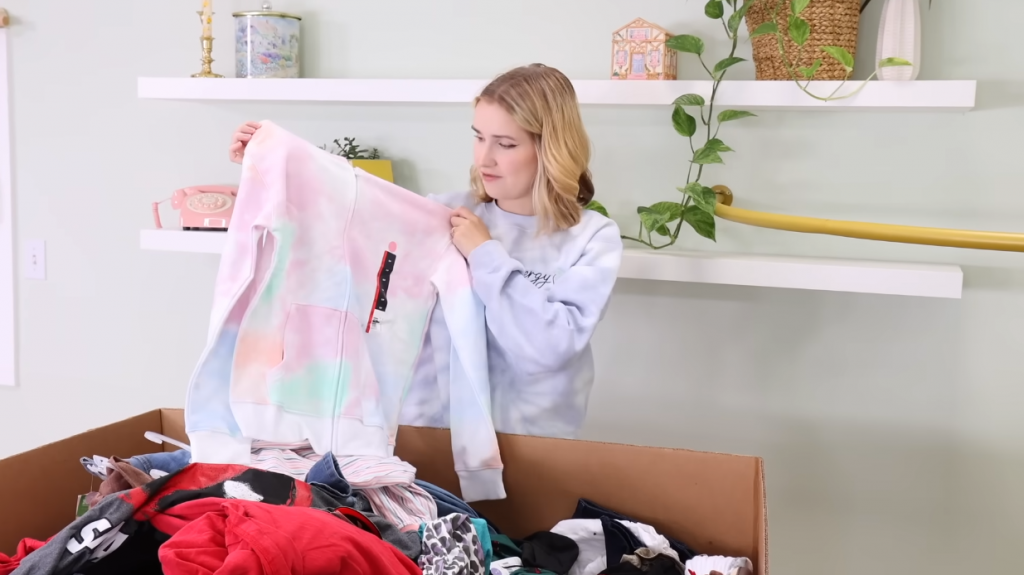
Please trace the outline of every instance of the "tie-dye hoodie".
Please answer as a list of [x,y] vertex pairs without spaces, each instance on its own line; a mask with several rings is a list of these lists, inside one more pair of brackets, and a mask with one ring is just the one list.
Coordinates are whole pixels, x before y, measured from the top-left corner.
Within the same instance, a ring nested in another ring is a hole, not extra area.
[[484,308],[472,290],[466,261],[450,241],[450,209],[353,167],[343,158],[327,153],[267,121],[247,145],[237,199],[216,282],[209,338],[187,392],[186,423],[194,462],[250,464],[252,441],[309,442],[318,453],[332,452],[337,456],[392,456],[400,413],[435,302],[441,304],[452,342],[449,348],[452,446],[463,495],[467,501],[504,498],[501,460],[491,417]]

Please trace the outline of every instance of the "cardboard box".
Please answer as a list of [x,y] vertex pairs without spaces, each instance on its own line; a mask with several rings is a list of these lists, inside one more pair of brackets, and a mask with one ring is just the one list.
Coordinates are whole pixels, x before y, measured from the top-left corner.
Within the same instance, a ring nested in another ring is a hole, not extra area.
[[[645,523],[705,554],[749,557],[759,575],[768,574],[767,521],[762,458],[682,450],[499,434],[507,499],[473,504],[512,538],[551,528],[557,521],[570,518],[579,498],[586,498]],[[23,537],[45,540],[74,520],[76,497],[96,488],[99,481],[84,471],[78,458],[96,455],[125,457],[162,450],[142,436],[147,431],[155,431],[187,443],[183,410],[157,410],[62,440],[0,461],[0,551],[10,555]],[[448,430],[402,427],[399,432],[396,455],[418,468],[417,476],[459,495]],[[178,449],[164,445],[167,451]]]

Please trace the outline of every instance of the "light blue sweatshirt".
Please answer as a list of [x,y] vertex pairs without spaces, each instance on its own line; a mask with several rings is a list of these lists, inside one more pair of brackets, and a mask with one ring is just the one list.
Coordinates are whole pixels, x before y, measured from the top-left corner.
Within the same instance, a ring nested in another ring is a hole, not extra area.
[[[492,239],[475,249],[468,258],[473,289],[485,306],[492,412],[495,430],[499,432],[574,439],[583,424],[594,379],[594,362],[589,340],[603,317],[618,273],[623,247],[618,226],[610,219],[586,209],[580,223],[567,230],[545,234],[536,233],[536,217],[507,213],[493,203],[479,203],[468,191],[429,197],[451,208],[466,206],[487,224]],[[449,428],[447,384],[451,361],[448,342],[438,340],[447,337],[442,307],[437,303],[400,420],[401,424]]]

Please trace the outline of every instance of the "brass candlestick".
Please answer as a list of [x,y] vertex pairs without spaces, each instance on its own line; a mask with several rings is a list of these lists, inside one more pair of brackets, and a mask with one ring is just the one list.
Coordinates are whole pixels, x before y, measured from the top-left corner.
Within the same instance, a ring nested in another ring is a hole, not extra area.
[[[211,36],[201,36],[202,59],[201,57],[202,67],[201,71],[192,75],[193,78],[223,78],[223,76],[212,71],[212,64],[214,60],[212,57],[212,50],[214,38]],[[198,11],[201,22],[203,17],[202,12]]]

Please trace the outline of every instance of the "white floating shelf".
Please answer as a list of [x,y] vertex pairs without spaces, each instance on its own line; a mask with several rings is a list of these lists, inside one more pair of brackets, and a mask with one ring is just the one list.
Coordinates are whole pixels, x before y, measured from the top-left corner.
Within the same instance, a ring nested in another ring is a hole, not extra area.
[[[706,252],[687,252],[626,249],[619,273],[620,278],[763,287],[960,299],[962,294],[963,274],[960,266],[798,257],[725,254]],[[226,233],[171,230],[159,230],[142,230],[140,240],[142,249],[217,254],[223,250]]]
[[142,230],[140,236],[140,245],[143,250],[150,250],[198,253],[219,254],[223,251],[227,236],[226,232],[187,231],[176,229],[153,229],[151,230]]
[[706,252],[656,252],[630,249],[625,252],[619,274],[621,278],[828,291],[960,299],[962,295],[963,274],[961,268],[955,265],[927,264],[823,258],[729,254]]
[[[139,77],[137,97],[146,99],[292,101],[345,102],[442,103],[468,104],[490,80],[450,79],[246,79],[232,78],[212,79]],[[950,81],[872,81],[857,94],[846,99],[823,102],[803,93],[792,81],[724,81],[720,87],[715,103],[718,108],[797,110],[950,111],[963,112],[975,107],[976,80],[954,80]],[[709,99],[712,85],[711,81],[647,81],[573,80],[580,104],[617,105],[669,105],[681,94],[696,93]],[[818,95],[830,94],[840,83],[832,81],[811,82],[809,90]],[[854,91],[861,83],[850,81],[837,95],[843,95]]]

